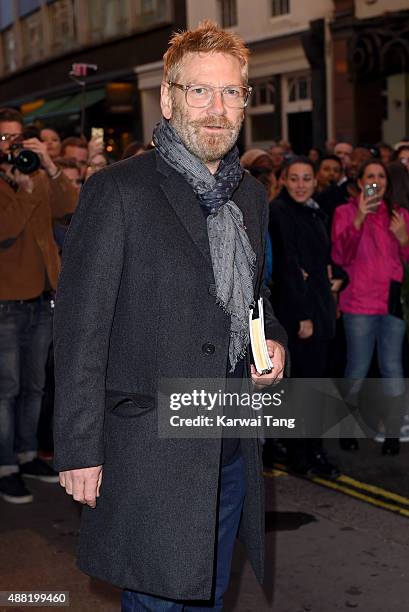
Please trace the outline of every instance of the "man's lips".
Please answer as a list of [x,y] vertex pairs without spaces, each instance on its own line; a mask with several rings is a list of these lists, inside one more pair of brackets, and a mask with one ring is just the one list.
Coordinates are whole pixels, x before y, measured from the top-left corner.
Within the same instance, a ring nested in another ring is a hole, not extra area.
[[200,127],[203,127],[209,130],[219,130],[230,129],[224,126],[218,126],[208,125],[204,125]]

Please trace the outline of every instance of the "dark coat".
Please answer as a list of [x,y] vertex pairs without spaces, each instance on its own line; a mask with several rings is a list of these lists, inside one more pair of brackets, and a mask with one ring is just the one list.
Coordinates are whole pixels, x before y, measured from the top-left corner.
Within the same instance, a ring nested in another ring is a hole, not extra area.
[[[55,466],[59,471],[104,464],[101,493],[96,509],[84,508],[79,547],[79,567],[87,573],[120,586],[174,599],[209,599],[211,595],[217,516],[217,495],[220,461],[221,439],[159,439],[157,434],[156,395],[159,378],[224,378],[226,374],[230,319],[215,302],[215,289],[205,219],[198,201],[188,183],[153,151],[119,163],[97,173],[86,182],[64,246],[63,267],[56,299],[55,328],[56,396],[55,419]],[[262,473],[258,441],[250,439],[241,441],[248,488],[239,534],[247,547],[249,557],[259,580],[263,576],[264,523]],[[262,277],[263,254],[268,212],[263,187],[246,173],[233,198],[242,211],[250,242],[257,256],[257,283]],[[287,336],[269,310],[266,336],[285,343]]]
[[[329,339],[333,337],[335,329],[335,306],[326,266],[330,264],[330,242],[325,224],[325,217],[322,212],[296,202],[291,198],[284,188],[279,197],[271,202],[269,228],[273,246],[273,303],[277,317],[291,337],[296,336],[299,328],[299,321],[312,319],[314,327],[314,336]],[[308,278],[304,278],[303,271],[308,274]]]
[[331,234],[331,230],[334,213],[337,207],[347,202],[350,198],[348,190],[351,181],[343,181],[342,185],[332,184],[321,192],[314,195],[315,200],[327,216],[328,222],[327,221],[329,234]]

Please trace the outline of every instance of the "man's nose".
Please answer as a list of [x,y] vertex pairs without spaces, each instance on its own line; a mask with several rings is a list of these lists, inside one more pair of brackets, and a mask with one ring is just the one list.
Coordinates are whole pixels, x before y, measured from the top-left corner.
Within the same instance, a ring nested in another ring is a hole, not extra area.
[[215,114],[223,115],[226,112],[223,100],[222,92],[219,90],[215,90],[213,94],[213,96],[208,108],[212,110]]

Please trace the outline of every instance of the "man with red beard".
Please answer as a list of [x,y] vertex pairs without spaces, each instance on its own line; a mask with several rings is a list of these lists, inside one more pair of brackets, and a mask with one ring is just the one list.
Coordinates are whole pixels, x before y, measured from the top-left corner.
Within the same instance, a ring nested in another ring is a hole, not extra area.
[[79,551],[79,567],[88,574],[123,587],[122,610],[221,610],[223,595],[229,583],[231,557],[237,532],[243,541],[257,578],[264,579],[264,522],[262,474],[258,439],[252,438],[203,437],[170,439],[158,436],[158,418],[163,415],[157,402],[161,379],[216,379],[223,391],[251,384],[261,388],[281,378],[284,366],[286,335],[273,314],[268,299],[264,299],[266,337],[274,370],[259,375],[250,361],[248,319],[250,306],[260,297],[269,298],[262,283],[267,216],[267,202],[263,186],[241,168],[236,143],[251,90],[247,83],[248,51],[239,37],[206,21],[195,30],[174,34],[164,58],[164,74],[161,92],[162,120],[154,130],[154,150],[99,171],[85,183],[65,246],[63,269],[57,295],[55,329],[56,381],[55,464],[67,493],[84,505]]

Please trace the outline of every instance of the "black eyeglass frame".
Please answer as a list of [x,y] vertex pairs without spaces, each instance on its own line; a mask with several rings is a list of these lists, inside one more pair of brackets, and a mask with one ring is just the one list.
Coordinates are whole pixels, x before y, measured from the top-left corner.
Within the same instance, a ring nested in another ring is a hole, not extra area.
[[13,141],[22,136],[22,133],[17,134],[13,133],[14,134],[4,133],[0,133],[0,141],[3,142]]
[[[225,104],[230,108],[239,109],[243,109],[247,107],[251,94],[253,89],[252,86],[236,85],[214,86],[203,84],[198,83],[194,83],[187,85],[182,84],[171,81],[167,81],[167,84],[171,87],[175,87],[179,89],[185,93],[185,98],[186,104],[192,108],[205,108],[210,105],[213,99],[216,90],[220,90],[222,95],[222,99]],[[212,94],[210,99],[208,103],[203,106],[195,107],[188,103],[187,99],[187,95],[190,89],[197,86],[201,86],[212,90]],[[239,87],[242,89],[246,90],[246,95],[244,105],[239,107],[233,107],[226,103],[222,92],[230,87]]]

